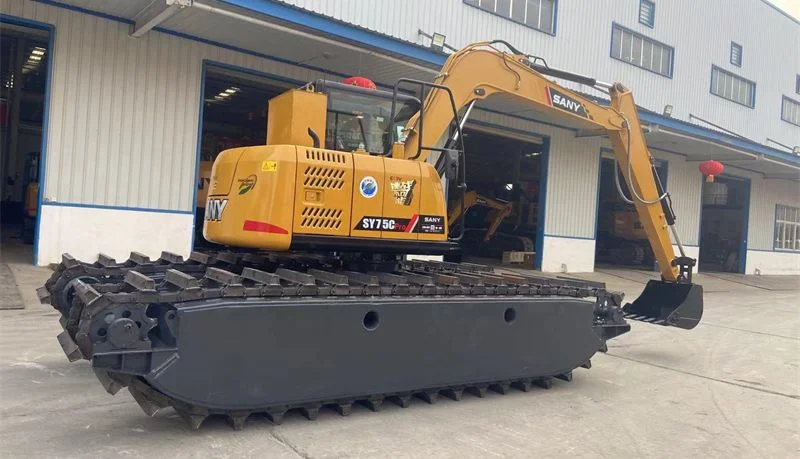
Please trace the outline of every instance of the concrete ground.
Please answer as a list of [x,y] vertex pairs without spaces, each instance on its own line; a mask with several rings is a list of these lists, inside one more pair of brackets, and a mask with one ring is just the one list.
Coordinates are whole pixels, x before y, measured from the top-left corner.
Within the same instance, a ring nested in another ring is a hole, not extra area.
[[[459,403],[444,399],[434,406],[420,401],[405,410],[388,403],[380,414],[359,407],[347,418],[327,410],[313,423],[293,413],[278,427],[259,417],[251,418],[243,431],[233,431],[222,419],[208,419],[199,431],[192,431],[169,409],[148,419],[126,392],[108,396],[93,375],[87,362],[68,363],[54,337],[60,331],[57,314],[48,306],[38,305],[34,291],[50,274],[49,270],[30,266],[26,253],[16,249],[3,251],[26,306],[25,310],[0,310],[0,448],[3,457],[475,457],[593,456],[622,457],[800,457],[800,280],[796,277],[744,277],[733,275],[698,275],[696,281],[706,288],[704,321],[692,332],[634,322],[632,332],[609,343],[609,353],[595,356],[592,370],[577,370],[571,383],[559,381],[551,389],[490,395],[483,399],[467,396]],[[636,296],[652,273],[628,270],[604,270],[595,273],[573,276],[608,282],[609,287]]]

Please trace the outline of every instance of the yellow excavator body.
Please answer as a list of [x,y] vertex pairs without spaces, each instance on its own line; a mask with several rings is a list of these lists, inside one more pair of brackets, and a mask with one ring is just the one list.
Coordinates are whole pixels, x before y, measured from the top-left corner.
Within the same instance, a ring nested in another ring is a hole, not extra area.
[[305,243],[336,244],[335,238],[357,238],[367,247],[373,240],[388,239],[403,241],[446,241],[446,211],[442,184],[431,164],[295,145],[271,145],[225,150],[215,161],[205,214],[204,237],[210,241],[225,245],[273,250],[288,250],[300,236]]

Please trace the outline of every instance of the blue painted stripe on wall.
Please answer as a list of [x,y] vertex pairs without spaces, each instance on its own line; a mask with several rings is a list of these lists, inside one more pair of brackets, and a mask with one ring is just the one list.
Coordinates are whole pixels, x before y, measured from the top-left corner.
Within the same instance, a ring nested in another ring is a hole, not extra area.
[[194,211],[174,210],[168,209],[148,208],[104,205],[86,204],[79,203],[51,202],[42,202],[42,206],[68,207],[77,208],[84,208],[108,210],[116,210],[141,212],[158,213],[177,214],[194,215]]

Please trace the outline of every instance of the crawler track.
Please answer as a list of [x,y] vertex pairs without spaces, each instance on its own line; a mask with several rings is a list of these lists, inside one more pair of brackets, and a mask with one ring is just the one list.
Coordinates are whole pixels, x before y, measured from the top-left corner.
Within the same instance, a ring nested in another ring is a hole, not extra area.
[[505,274],[480,265],[409,261],[384,263],[344,260],[325,256],[222,251],[192,254],[188,260],[166,252],[156,261],[135,253],[122,264],[102,254],[95,263],[80,262],[67,255],[39,293],[40,300],[59,310],[64,331],[58,338],[69,360],[89,359],[105,390],[113,394],[126,387],[148,416],[170,405],[196,429],[209,415],[224,415],[237,430],[251,414],[264,413],[277,424],[288,410],[298,409],[311,420],[327,405],[347,416],[354,403],[363,403],[375,412],[388,399],[405,408],[415,396],[433,404],[441,394],[458,401],[465,391],[482,397],[489,388],[503,394],[513,387],[526,391],[535,385],[550,388],[554,378],[570,381],[574,367],[590,368],[590,355],[605,348],[605,341],[629,330],[620,310],[621,295],[607,292],[602,284],[576,280]]

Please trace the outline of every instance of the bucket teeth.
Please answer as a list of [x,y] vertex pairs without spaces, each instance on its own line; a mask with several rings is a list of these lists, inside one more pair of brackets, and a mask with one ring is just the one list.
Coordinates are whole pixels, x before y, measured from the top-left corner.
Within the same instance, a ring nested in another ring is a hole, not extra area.
[[418,394],[419,398],[420,398],[425,401],[429,404],[434,404],[438,401],[439,397],[439,395],[438,391],[426,391]]
[[570,382],[573,378],[573,374],[572,371],[571,371],[556,375],[555,376],[555,377],[564,381]]
[[446,389],[442,391],[442,394],[447,397],[455,401],[459,401],[462,399],[463,395],[463,389],[457,389],[449,388],[451,389]]
[[586,360],[588,361],[581,365],[581,367],[587,369],[591,369],[592,365],[591,360]]
[[410,395],[396,395],[398,396],[391,397],[390,400],[402,408],[407,408],[411,403],[412,396]]
[[547,390],[551,389],[553,384],[553,379],[549,377],[545,377],[547,378],[540,378],[535,381],[536,384],[540,387]]
[[333,405],[334,409],[342,416],[348,416],[352,411],[352,406],[353,406],[352,402],[348,402],[350,403],[338,403]]
[[228,422],[232,427],[233,429],[238,431],[243,429],[245,425],[246,421],[249,416],[250,412],[233,412],[228,415]]
[[301,407],[301,413],[309,420],[316,420],[319,414],[320,408],[321,410],[321,405],[310,405],[312,406]]

